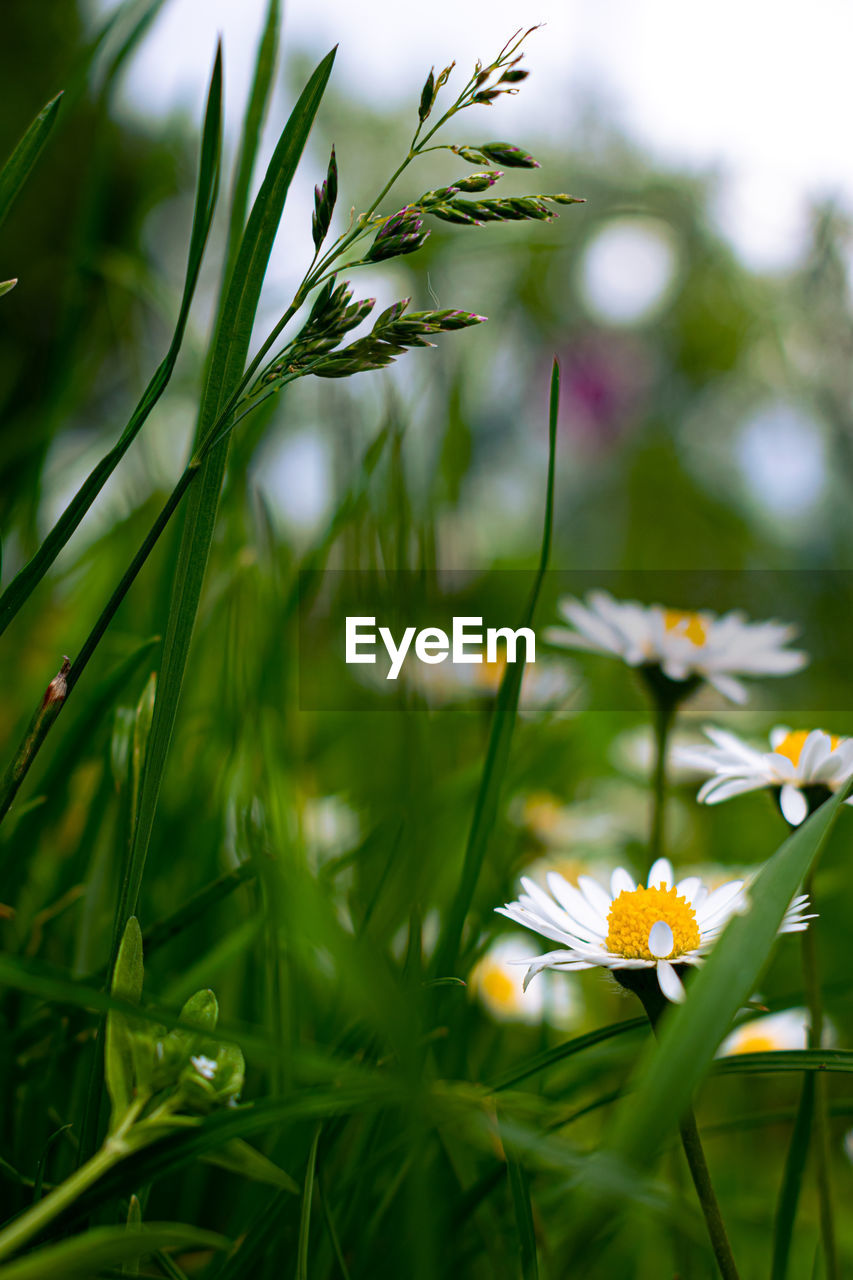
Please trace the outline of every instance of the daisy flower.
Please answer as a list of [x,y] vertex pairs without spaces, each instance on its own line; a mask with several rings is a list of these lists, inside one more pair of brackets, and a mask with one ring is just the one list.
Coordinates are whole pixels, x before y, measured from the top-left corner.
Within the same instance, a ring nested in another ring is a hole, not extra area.
[[[571,971],[600,967],[612,970],[617,978],[625,970],[654,969],[662,993],[668,1000],[681,1003],[686,995],[678,969],[699,964],[733,915],[748,911],[747,883],[739,878],[710,891],[696,875],[675,883],[670,861],[659,858],[651,868],[646,886],[636,884],[627,871],[617,867],[610,879],[609,890],[587,875],[579,876],[576,887],[554,871],[546,877],[550,895],[525,876],[521,881],[524,891],[517,901],[496,909],[511,920],[560,944],[560,949],[532,958],[523,986],[544,969]],[[807,929],[807,895],[794,898],[779,929],[780,934]]]
[[601,590],[588,593],[585,604],[569,596],[559,603],[559,612],[574,630],[554,626],[545,632],[545,638],[554,645],[615,655],[631,666],[658,668],[671,682],[694,682],[703,678],[727,699],[739,703],[747,700],[747,689],[736,675],[764,676],[790,674],[802,668],[809,660],[805,652],[784,648],[796,633],[796,628],[776,621],[750,622],[737,610],[719,616],[709,611],[693,612],[617,600]]
[[709,776],[696,797],[701,803],[716,804],[736,795],[765,788],[777,789],[780,808],[790,826],[798,826],[808,815],[810,807],[808,792],[815,798],[824,799],[843,784],[853,772],[853,738],[843,738],[818,730],[792,730],[778,725],[769,735],[770,751],[763,751],[753,747],[733,733],[709,726],[704,731],[713,744],[682,748],[678,754],[682,762],[691,764]]
[[726,1037],[719,1049],[718,1056],[732,1056],[741,1054],[773,1051],[802,1050],[808,1047],[809,1014],[805,1008],[796,1008],[748,1020],[740,1025]]

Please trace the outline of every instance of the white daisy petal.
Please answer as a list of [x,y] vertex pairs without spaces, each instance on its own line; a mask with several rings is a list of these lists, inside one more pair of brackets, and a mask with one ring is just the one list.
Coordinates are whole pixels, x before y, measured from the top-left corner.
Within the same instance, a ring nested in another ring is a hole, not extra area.
[[696,876],[691,876],[677,883],[675,887],[677,895],[684,898],[690,903],[695,906],[694,900],[697,896],[699,891],[702,887],[702,883],[700,877]]
[[700,931],[704,933],[706,925],[710,925],[719,914],[730,909],[733,914],[739,901],[744,895],[745,882],[741,880],[735,880],[726,883],[710,893],[697,912],[697,921]]
[[606,920],[612,904],[612,898],[595,880],[588,876],[580,875],[577,882],[580,889],[590,906]]
[[659,858],[653,863],[648,876],[647,887],[658,887],[662,882],[668,890],[672,887],[674,878],[672,866],[669,860],[665,858]]
[[517,903],[513,903],[496,909],[496,911],[516,923],[556,942],[564,944],[573,942],[573,938],[565,931],[557,928],[538,916],[534,916]]
[[636,883],[630,876],[626,870],[622,868],[616,868],[611,875],[610,890],[613,899],[617,898],[621,892],[633,892],[637,887]]
[[683,985],[674,967],[667,960],[663,959],[657,962],[656,968],[658,981],[662,992],[666,999],[674,1003],[683,1003],[686,998],[686,993]]
[[670,955],[674,947],[674,936],[671,927],[664,920],[659,920],[652,925],[648,939],[648,949],[656,959],[663,959]]
[[602,651],[602,646],[591,638],[577,632],[573,632],[565,628],[552,626],[544,629],[543,638],[548,644],[559,647],[570,648],[598,653]]
[[719,672],[708,673],[708,682],[724,697],[738,705],[742,705],[748,701],[748,691],[745,685],[733,677]]
[[[732,758],[736,762],[752,765],[761,760],[761,753],[756,750],[732,733],[712,726],[706,726],[704,732],[717,746],[724,754]],[[775,749],[779,742],[773,743],[771,738],[771,743]],[[787,730],[783,737],[787,735]]]
[[791,785],[784,785],[781,789],[779,799],[780,808],[785,819],[792,826],[798,826],[803,822],[808,813],[808,803],[802,792],[797,788]]
[[744,794],[759,789],[767,783],[762,779],[749,778],[733,779],[726,779],[714,778],[702,788],[697,798],[708,804],[715,804],[720,803],[737,795]]
[[820,730],[814,730],[808,735],[802,749],[798,763],[798,771],[804,780],[810,780],[828,758],[832,750],[832,742],[830,735]]
[[556,872],[547,873],[546,881],[551,892],[562,907],[580,927],[585,928],[591,937],[602,941],[607,933],[606,916],[602,917],[600,913],[593,909],[581,893]]

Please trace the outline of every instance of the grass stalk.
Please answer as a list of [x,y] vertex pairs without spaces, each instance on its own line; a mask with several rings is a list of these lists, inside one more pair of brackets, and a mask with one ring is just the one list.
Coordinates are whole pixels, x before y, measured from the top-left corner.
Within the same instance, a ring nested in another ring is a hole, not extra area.
[[[821,1236],[826,1280],[839,1280],[839,1274],[831,1179],[831,1158],[826,1083],[824,1077],[818,1073],[814,1078],[815,1166],[818,1195]],[[813,1049],[820,1049],[823,1036],[824,1019],[817,948],[817,934],[810,927],[802,933],[802,960],[804,987],[809,1017],[808,1046]],[[810,872],[803,887],[814,904],[814,873]]]

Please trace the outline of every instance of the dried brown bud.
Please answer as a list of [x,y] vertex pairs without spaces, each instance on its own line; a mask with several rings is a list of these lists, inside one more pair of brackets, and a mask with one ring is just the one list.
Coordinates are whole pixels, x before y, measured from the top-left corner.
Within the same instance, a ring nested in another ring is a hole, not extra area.
[[64,655],[59,672],[50,682],[45,692],[43,700],[42,707],[64,702],[67,695],[67,677],[71,667],[70,659]]

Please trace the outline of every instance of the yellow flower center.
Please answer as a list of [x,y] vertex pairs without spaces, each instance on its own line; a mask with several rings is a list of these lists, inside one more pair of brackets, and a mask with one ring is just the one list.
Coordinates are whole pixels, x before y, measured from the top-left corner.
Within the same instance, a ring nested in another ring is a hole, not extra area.
[[779,1047],[776,1041],[769,1035],[756,1032],[746,1035],[736,1042],[731,1050],[731,1054],[741,1054],[766,1052],[775,1050]]
[[672,930],[673,947],[667,958],[672,958],[699,946],[701,939],[695,912],[686,898],[679,896],[674,887],[668,890],[662,881],[658,887],[646,888],[641,887],[632,891],[623,890],[613,902],[607,917],[608,929],[605,945],[609,952],[628,958],[651,960],[657,959],[649,949],[649,935],[654,923],[663,922]]
[[517,998],[517,988],[511,977],[497,967],[491,967],[482,975],[481,984],[484,992],[494,1004],[500,1007],[514,1006]]
[[[790,760],[796,768],[799,764],[801,753],[811,730],[796,730],[788,733],[779,745],[775,747],[775,752],[784,756]],[[830,735],[831,747],[833,751],[839,746],[842,740],[839,735]]]
[[665,630],[686,639],[696,647],[701,647],[707,642],[707,626],[698,613],[689,611],[682,611],[670,609],[664,609],[663,616]]

